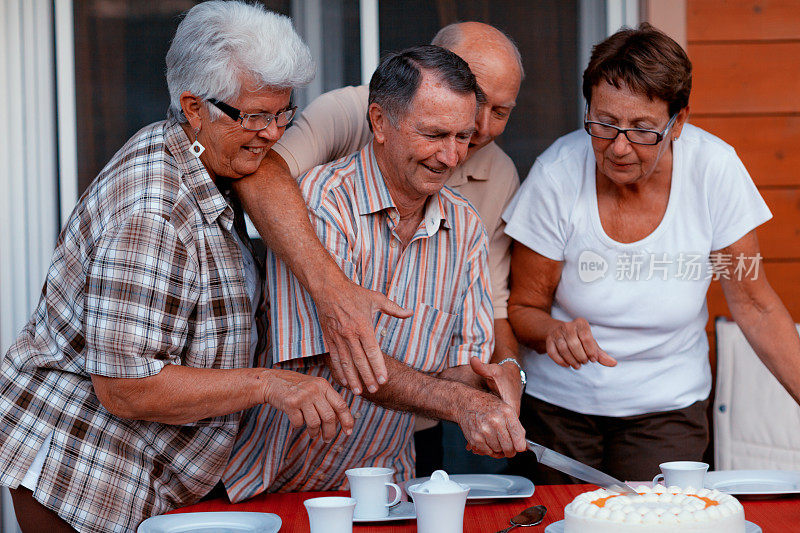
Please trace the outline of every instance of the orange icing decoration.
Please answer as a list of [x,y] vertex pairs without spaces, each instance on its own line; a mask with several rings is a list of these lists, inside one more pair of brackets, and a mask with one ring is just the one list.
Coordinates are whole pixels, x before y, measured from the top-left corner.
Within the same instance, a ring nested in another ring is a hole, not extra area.
[[[590,503],[593,504],[600,508],[603,508],[607,502],[611,499],[619,496],[619,494],[615,494],[606,497],[597,499]],[[707,497],[702,497],[695,495],[689,495],[699,499],[705,503],[705,508],[719,505],[718,501],[711,499]],[[642,495],[645,493],[640,493],[638,494]]]
[[[700,500],[706,504],[705,509],[712,507],[719,504],[718,500],[713,500],[704,496],[699,496],[696,494],[689,494],[686,496],[691,496]],[[616,498],[620,494],[612,494],[611,496],[607,496],[604,498],[599,498],[591,502],[592,504],[597,506],[601,508],[605,507],[607,502],[612,498]],[[639,496],[641,496],[645,493],[641,492],[640,491]]]
[[715,500],[706,497],[702,497],[695,495],[690,495],[701,500],[706,503],[705,504],[705,508],[707,509],[708,507],[715,506],[719,505],[719,502]]
[[597,506],[598,507],[603,508],[608,500],[609,500],[618,496],[619,495],[612,495],[592,501],[591,504],[593,504]]
[[[600,498],[591,502],[591,504],[593,504],[601,508],[603,508],[607,502],[609,500],[616,497],[620,496],[620,494],[616,494],[601,498]],[[641,495],[644,493],[638,493]]]

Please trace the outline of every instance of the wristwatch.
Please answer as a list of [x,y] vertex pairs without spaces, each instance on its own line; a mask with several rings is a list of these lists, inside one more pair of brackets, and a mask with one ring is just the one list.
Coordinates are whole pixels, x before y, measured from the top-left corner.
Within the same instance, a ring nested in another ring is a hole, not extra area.
[[524,394],[527,381],[527,377],[525,372],[515,358],[508,357],[496,364],[501,365],[508,362],[513,363],[519,370],[520,374],[520,378],[522,386],[522,391]]

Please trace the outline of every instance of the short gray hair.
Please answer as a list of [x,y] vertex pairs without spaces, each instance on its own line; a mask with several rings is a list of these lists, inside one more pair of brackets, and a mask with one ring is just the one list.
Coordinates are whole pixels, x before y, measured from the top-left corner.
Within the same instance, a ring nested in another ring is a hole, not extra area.
[[463,38],[463,34],[460,27],[460,21],[455,23],[452,23],[440,29],[434,37],[430,44],[438,46],[451,50],[459,44]]
[[[456,54],[442,47],[431,45],[421,45],[390,54],[384,58],[373,74],[369,87],[369,104],[378,103],[393,126],[397,127],[399,121],[407,112],[421,84],[425,70],[435,76],[449,90],[461,95],[471,94],[475,95],[477,104],[483,103],[484,97],[467,63]],[[367,117],[369,126],[372,131],[372,124],[368,112]]]
[[[239,96],[243,76],[252,76],[262,87],[295,88],[306,85],[314,78],[315,66],[309,49],[295,31],[289,18],[266,10],[263,6],[236,1],[213,0],[201,3],[188,10],[178,27],[166,57],[166,75],[170,98],[169,115],[181,122],[187,121],[181,112],[180,97],[185,90],[203,99],[235,100]],[[212,120],[218,118],[222,113],[209,105]]]
[[[452,50],[461,43],[464,37],[461,27],[462,22],[454,22],[440,29],[434,37],[431,44]],[[514,55],[518,65],[521,81],[525,76],[521,54],[514,40],[508,34],[494,26],[490,26],[505,37]]]

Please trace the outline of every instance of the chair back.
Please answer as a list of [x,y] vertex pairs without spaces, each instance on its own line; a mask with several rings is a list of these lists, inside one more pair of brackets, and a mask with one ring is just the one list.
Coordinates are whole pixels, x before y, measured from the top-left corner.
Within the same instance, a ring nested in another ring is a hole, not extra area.
[[716,320],[717,358],[716,389],[713,416],[715,470],[771,469],[788,470],[800,470],[800,407],[765,366],[752,349],[736,323],[720,317]]

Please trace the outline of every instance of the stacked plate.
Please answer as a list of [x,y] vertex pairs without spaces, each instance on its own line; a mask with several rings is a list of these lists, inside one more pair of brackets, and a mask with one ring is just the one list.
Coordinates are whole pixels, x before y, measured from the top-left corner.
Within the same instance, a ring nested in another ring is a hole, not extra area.
[[726,471],[711,471],[706,474],[704,484],[706,488],[716,489],[722,492],[740,497],[766,498],[794,494],[800,494],[800,472],[769,470],[728,470]]
[[247,512],[199,512],[156,516],[144,520],[137,529],[137,533],[275,533],[279,532],[282,522],[277,515],[269,513]]

